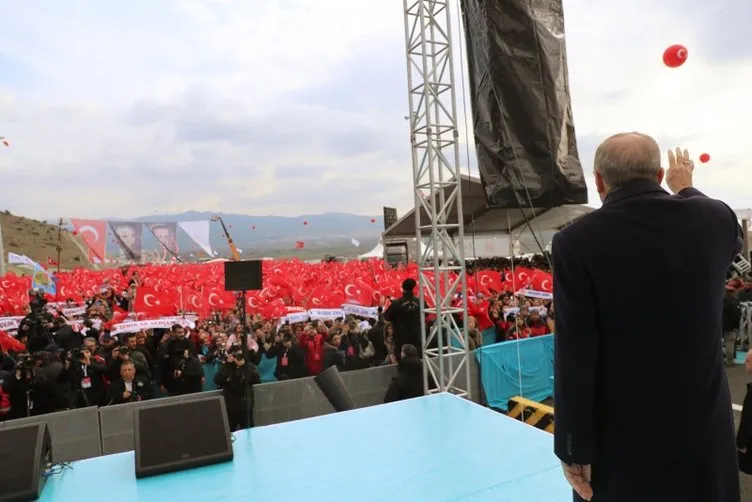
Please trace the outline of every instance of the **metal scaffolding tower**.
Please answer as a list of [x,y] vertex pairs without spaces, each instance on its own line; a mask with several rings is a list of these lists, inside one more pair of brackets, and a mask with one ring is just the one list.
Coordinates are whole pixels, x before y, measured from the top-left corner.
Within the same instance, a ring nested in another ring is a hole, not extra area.
[[[471,388],[467,327],[459,328],[455,315],[467,320],[466,278],[463,241],[464,235],[456,105],[449,0],[404,0],[405,27],[411,138],[417,242],[427,244],[418,259],[421,313],[421,335],[424,363],[424,387],[426,393],[449,392],[470,398]],[[462,293],[462,307],[453,306],[457,293]],[[426,315],[436,316],[427,333]],[[421,207],[428,221],[421,221]]]

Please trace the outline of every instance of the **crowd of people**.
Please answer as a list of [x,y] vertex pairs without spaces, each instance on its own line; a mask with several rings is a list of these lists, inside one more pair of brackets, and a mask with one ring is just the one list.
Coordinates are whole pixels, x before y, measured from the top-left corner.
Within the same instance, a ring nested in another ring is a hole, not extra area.
[[[57,305],[32,292],[26,314],[13,336],[0,332],[0,421],[76,408],[113,405],[215,389],[222,389],[233,429],[251,426],[247,412],[246,389],[263,381],[296,379],[316,375],[333,365],[344,372],[381,365],[398,364],[398,375],[384,398],[386,402],[423,395],[420,326],[421,320],[415,280],[409,277],[401,283],[401,298],[380,297],[376,319],[349,314],[341,318],[292,322],[287,318],[268,318],[259,312],[249,313],[243,323],[241,301],[234,308],[218,309],[189,323],[177,323],[169,327],[124,331],[113,330],[113,312],[128,312],[135,320],[139,316],[133,311],[142,283],[138,268],[132,268],[121,291],[107,285],[78,305],[72,297]],[[499,342],[547,335],[554,332],[555,310],[551,296],[534,291],[498,291],[488,287],[488,273],[495,274],[501,282],[513,264],[506,258],[474,261],[468,265],[468,343],[471,351],[490,341]],[[738,340],[738,306],[752,291],[751,284],[734,279],[728,283],[728,316],[724,317],[724,333],[734,333],[730,354]],[[548,270],[547,259],[541,255],[517,261],[513,266],[528,270]],[[274,374],[262,375],[258,366],[271,360]],[[81,313],[75,322],[64,313],[72,310]],[[244,326],[248,335],[245,349],[242,345]]]
[[[176,324],[171,327],[112,333],[111,319],[115,311],[132,312],[142,280],[134,267],[122,291],[106,286],[84,301],[79,322],[67,318],[64,312],[78,308],[73,298],[56,305],[33,293],[27,311],[14,336],[4,334],[0,364],[0,421],[88,406],[105,406],[217,389],[223,390],[232,428],[251,426],[244,411],[246,382],[251,386],[261,382],[258,366],[263,360],[274,360],[273,380],[283,380],[314,376],[333,365],[341,371],[357,370],[379,365],[398,364],[398,375],[385,396],[386,402],[423,395],[420,326],[420,310],[414,278],[403,280],[401,298],[381,298],[376,320],[350,315],[338,319],[297,321],[265,318],[261,313],[249,314],[243,324],[241,302],[234,308],[215,311],[192,322]],[[497,341],[539,336],[553,332],[553,307],[548,300],[486,290],[469,300],[469,345],[472,350],[483,344],[481,331],[493,328]],[[470,268],[470,283],[476,270],[498,270],[502,276],[508,261],[489,260]],[[248,333],[246,351],[240,343],[245,325]]]

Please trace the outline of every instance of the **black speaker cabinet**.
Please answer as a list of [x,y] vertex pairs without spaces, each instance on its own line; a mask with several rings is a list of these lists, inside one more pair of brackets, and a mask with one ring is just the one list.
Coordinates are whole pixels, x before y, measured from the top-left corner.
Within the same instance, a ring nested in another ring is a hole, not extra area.
[[135,411],[135,470],[136,478],[140,478],[215,464],[232,461],[234,457],[232,446],[232,436],[230,431],[224,400],[220,395],[186,402],[143,406]]
[[38,500],[46,480],[44,472],[52,462],[52,454],[51,439],[46,424],[42,423],[19,427],[10,427],[0,430],[0,502],[21,502]]
[[225,281],[225,291],[244,291],[261,290],[263,281],[262,264],[261,260],[249,260],[247,261],[229,261],[224,263]]
[[355,404],[352,398],[346,388],[342,378],[336,366],[331,366],[313,379],[336,412],[341,412],[355,409]]

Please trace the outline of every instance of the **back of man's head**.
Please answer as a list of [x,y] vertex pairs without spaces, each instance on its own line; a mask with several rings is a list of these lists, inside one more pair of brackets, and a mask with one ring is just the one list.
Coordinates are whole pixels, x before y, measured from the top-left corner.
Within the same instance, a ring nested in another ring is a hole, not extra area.
[[402,348],[402,358],[411,357],[416,357],[417,359],[418,354],[417,349],[414,345],[410,344],[405,344]]
[[[594,161],[594,168],[597,182],[599,176],[605,186],[606,191],[616,189],[629,182],[640,179],[646,179],[662,183],[664,172],[661,166],[661,151],[656,141],[650,136],[636,132],[617,134],[606,139],[596,150]],[[600,193],[602,187],[598,187]]]

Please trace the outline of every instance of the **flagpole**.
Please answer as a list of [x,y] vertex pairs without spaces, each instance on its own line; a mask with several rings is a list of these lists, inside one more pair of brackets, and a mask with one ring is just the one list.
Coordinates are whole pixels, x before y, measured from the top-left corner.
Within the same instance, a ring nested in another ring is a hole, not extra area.
[[61,217],[58,222],[58,226],[57,249],[57,274],[60,274],[61,263],[62,241],[62,232],[63,220]]

